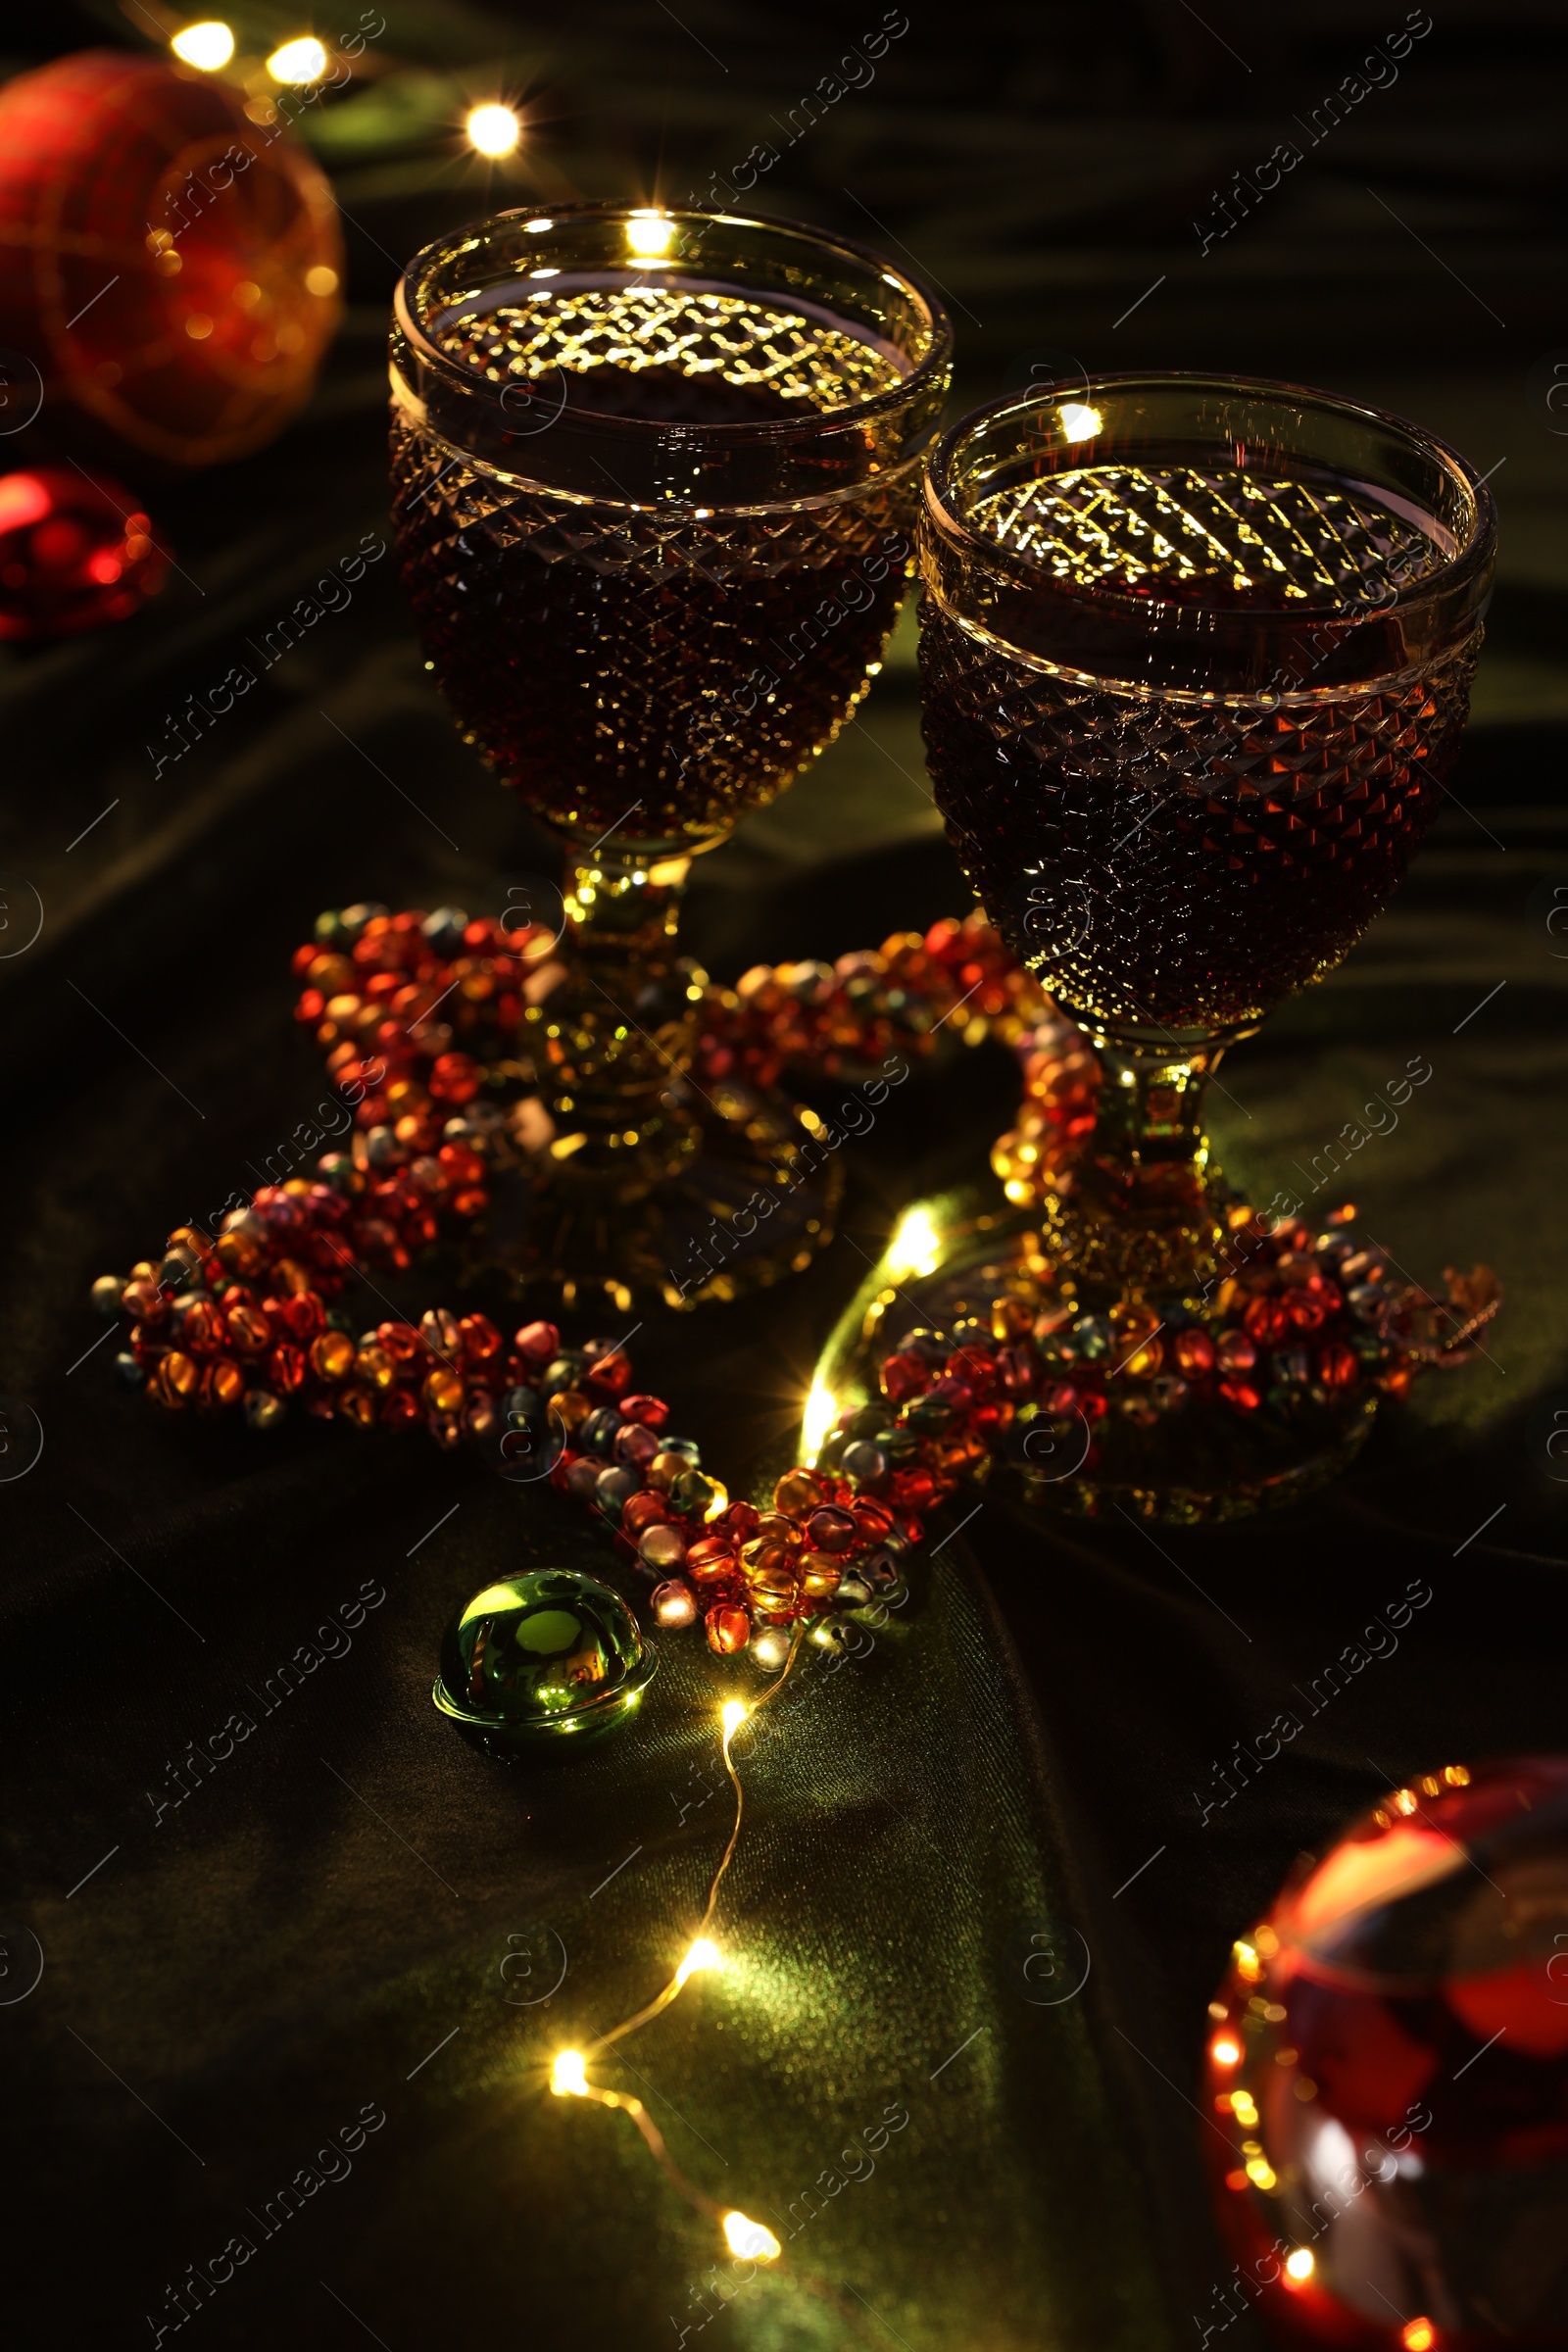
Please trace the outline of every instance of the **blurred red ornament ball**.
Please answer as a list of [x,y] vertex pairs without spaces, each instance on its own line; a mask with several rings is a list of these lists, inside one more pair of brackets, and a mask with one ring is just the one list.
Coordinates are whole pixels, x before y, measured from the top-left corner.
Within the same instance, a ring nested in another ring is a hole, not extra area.
[[75,634],[124,618],[162,586],[168,568],[166,556],[153,544],[147,514],[136,511],[131,496],[115,483],[92,480],[70,468],[40,467],[0,476],[0,640],[26,641]]
[[342,244],[331,186],[271,105],[192,71],[125,53],[88,50],[18,77],[0,90],[0,439],[39,420],[44,432],[70,443],[90,418],[97,432],[172,466],[194,468],[241,455],[273,438],[308,397],[317,368],[341,314]]

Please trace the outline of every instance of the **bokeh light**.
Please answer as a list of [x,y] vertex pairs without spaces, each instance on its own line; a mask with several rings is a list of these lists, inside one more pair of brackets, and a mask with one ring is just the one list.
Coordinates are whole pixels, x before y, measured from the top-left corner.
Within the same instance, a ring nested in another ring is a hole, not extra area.
[[521,129],[519,120],[512,109],[497,103],[478,106],[469,113],[466,126],[469,141],[478,153],[492,160],[499,160],[513,153],[518,145]]

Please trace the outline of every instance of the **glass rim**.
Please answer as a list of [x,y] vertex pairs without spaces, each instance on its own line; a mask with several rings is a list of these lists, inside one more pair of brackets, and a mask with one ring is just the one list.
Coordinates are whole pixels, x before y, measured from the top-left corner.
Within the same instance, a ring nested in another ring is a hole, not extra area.
[[[1096,391],[1174,390],[1258,397],[1333,413],[1340,417],[1395,432],[1448,470],[1473,503],[1473,524],[1464,542],[1450,557],[1364,610],[1382,619],[1451,593],[1487,563],[1496,537],[1496,508],[1489,486],[1468,460],[1450,444],[1405,416],[1289,380],[1216,374],[1208,370],[1135,370],[1092,372],[1073,388],[1072,405],[1092,406]],[[973,525],[955,498],[955,472],[961,451],[989,426],[1010,414],[1035,415],[1068,405],[1059,387],[1004,394],[966,413],[939,437],[927,461],[924,488],[925,507],[942,534],[1025,588],[1054,586],[1041,566]],[[1173,599],[1134,598],[1097,583],[1063,592],[1075,604],[1125,616],[1147,630],[1152,613],[1186,610]],[[1337,606],[1250,605],[1234,617],[1257,627],[1297,622],[1312,615],[1354,614],[1355,601]]]
[[[859,268],[871,270],[925,312],[932,335],[928,350],[903,376],[883,390],[838,408],[775,419],[679,425],[649,417],[595,416],[594,425],[653,444],[677,432],[685,446],[762,448],[815,433],[833,432],[890,416],[951,369],[956,333],[946,307],[918,276],[899,269],[874,247],[788,217],[712,211],[698,207],[642,205],[623,200],[593,200],[555,206],[512,206],[452,229],[416,252],[401,272],[393,296],[394,321],[422,365],[461,393],[499,408],[504,389],[460,364],[433,342],[415,307],[416,280],[442,255],[503,223],[543,219],[547,209],[551,224],[652,218],[703,222],[793,238],[826,257],[840,256]],[[627,270],[669,270],[669,283],[679,283],[680,269],[651,257],[632,257]],[[775,293],[781,308],[789,306],[787,289]]]

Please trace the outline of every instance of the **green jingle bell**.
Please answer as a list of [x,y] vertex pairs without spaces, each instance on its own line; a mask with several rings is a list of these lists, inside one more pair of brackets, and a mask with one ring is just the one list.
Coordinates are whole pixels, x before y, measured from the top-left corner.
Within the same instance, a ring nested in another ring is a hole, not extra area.
[[611,1588],[575,1571],[551,1568],[491,1584],[472,1597],[445,1631],[433,1699],[435,1706],[490,1753],[513,1756],[586,1744],[629,1720],[657,1667],[657,1653],[644,1640],[626,1603]]

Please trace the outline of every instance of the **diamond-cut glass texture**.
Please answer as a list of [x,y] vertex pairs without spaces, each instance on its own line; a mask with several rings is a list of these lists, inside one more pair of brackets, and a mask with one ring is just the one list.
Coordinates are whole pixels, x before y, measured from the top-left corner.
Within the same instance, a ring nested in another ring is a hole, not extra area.
[[[532,299],[450,321],[433,339],[448,356],[490,381],[555,382],[560,370],[572,376],[574,397],[596,407],[597,378],[622,388],[625,379],[649,375],[725,386],[735,393],[761,395],[763,416],[777,416],[781,407],[829,413],[879,394],[901,380],[902,369],[888,355],[846,330],[740,295],[693,290],[677,285],[529,291]],[[718,421],[710,402],[703,420]]]
[[1098,466],[988,493],[967,511],[972,527],[1059,579],[1079,586],[1226,605],[1335,607],[1355,601],[1377,601],[1424,576],[1446,558],[1416,523],[1333,484],[1261,477],[1238,470]]
[[[1227,698],[1102,686],[1003,649],[928,600],[922,633],[926,738],[935,789],[959,862],[1012,948],[1073,1010],[1114,1028],[1214,1033],[1251,1025],[1283,998],[1337,965],[1393,891],[1438,806],[1465,720],[1479,632],[1415,673],[1342,689]],[[1106,467],[1107,481],[1068,475],[1069,499],[992,500],[996,535],[1072,580],[1181,591],[1233,609],[1237,599],[1279,607],[1292,584],[1318,610],[1339,610],[1436,567],[1443,553],[1412,525],[1361,499],[1263,482],[1250,501],[1221,479],[1208,504],[1187,495],[1173,518],[1170,481]],[[1248,516],[1249,540],[1234,527],[1218,555],[1221,494],[1226,511]]]
[[[848,495],[753,510],[635,507],[616,493],[614,438],[606,434],[606,500],[571,499],[496,473],[394,414],[394,512],[403,575],[426,650],[466,737],[547,823],[587,842],[617,825],[617,840],[697,849],[723,837],[746,808],[767,801],[833,737],[864,692],[891,629],[909,570],[917,489],[913,469],[875,478]],[[604,290],[518,304],[464,323],[465,354],[483,373],[558,383],[575,407],[681,424],[788,421],[879,392],[900,378],[895,364],[843,329],[741,299],[659,289]],[[516,465],[548,477],[549,429],[519,441]]]

